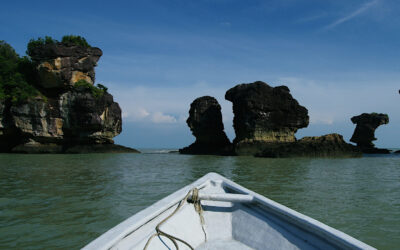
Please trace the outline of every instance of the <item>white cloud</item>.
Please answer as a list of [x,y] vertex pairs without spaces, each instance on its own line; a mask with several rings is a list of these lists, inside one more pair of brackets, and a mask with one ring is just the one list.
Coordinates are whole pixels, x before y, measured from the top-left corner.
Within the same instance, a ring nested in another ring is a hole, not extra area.
[[123,113],[122,111],[122,118],[129,121],[134,122],[148,122],[160,124],[161,123],[173,123],[182,122],[184,121],[182,117],[179,117],[178,119],[171,115],[169,115],[159,111],[151,112],[147,111],[145,108],[139,107],[133,107],[129,109],[128,108],[129,112],[124,111]]
[[115,99],[120,105],[124,115],[124,121],[133,122],[156,123],[178,123],[185,124],[188,116],[188,112],[192,101],[197,98],[206,95],[215,97],[221,105],[224,119],[225,126],[231,126],[233,117],[231,103],[225,100],[224,96],[227,89],[224,87],[216,87],[203,81],[199,81],[184,86],[174,87],[152,87],[138,86],[130,87],[125,84],[119,84],[111,89]]
[[377,4],[381,0],[373,0],[366,3],[351,13],[347,15],[336,20],[330,24],[324,27],[324,30],[328,30],[333,28],[356,17],[362,14]]
[[156,113],[152,114],[151,121],[155,123],[176,123],[177,121],[178,120],[174,117],[170,115],[163,114],[162,112],[154,112]]
[[135,122],[142,122],[163,123],[172,123],[181,122],[181,119],[177,119],[173,116],[171,115],[165,114],[162,112],[158,111],[152,112],[152,113],[141,107],[135,108],[137,107],[134,107],[128,110],[131,110],[128,112],[122,112],[122,118]]
[[328,115],[322,114],[314,114],[310,119],[310,124],[317,124],[332,125],[334,122],[333,118]]
[[150,113],[145,110],[146,109],[140,108],[139,111],[139,117],[146,117],[150,115]]
[[131,110],[131,114],[130,117],[134,118],[132,119],[140,120],[149,116],[150,114],[146,109],[139,107],[137,108],[135,108]]

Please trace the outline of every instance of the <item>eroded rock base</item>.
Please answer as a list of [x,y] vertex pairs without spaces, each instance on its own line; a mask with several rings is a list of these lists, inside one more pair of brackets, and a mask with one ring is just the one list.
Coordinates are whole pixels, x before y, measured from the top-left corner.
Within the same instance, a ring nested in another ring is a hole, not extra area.
[[39,143],[36,144],[28,143],[19,145],[7,151],[1,151],[8,153],[18,153],[41,154],[52,154],[56,153],[65,154],[93,153],[140,153],[138,150],[120,145],[114,144],[99,144],[77,145],[59,145],[52,143],[47,144]]
[[363,152],[357,147],[347,143],[344,141],[342,136],[338,134],[329,134],[324,136],[312,137],[305,137],[298,141],[291,143],[278,143],[264,144],[261,152],[255,154],[255,156],[262,157],[280,158],[287,157],[357,157],[361,157]]

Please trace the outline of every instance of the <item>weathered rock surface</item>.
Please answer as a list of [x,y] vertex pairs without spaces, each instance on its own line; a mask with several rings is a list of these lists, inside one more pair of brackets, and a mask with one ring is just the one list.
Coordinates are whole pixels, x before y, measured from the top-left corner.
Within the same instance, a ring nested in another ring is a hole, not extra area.
[[135,150],[114,144],[113,138],[122,131],[121,109],[106,90],[102,90],[95,95],[92,89],[84,86],[78,87],[72,86],[76,81],[83,79],[93,84],[94,80],[94,68],[102,53],[99,48],[87,48],[80,46],[57,43],[41,46],[34,51],[32,58],[37,65],[38,83],[39,90],[51,88],[57,91],[44,92],[38,96],[21,103],[14,103],[9,100],[0,101],[0,152],[38,153],[121,152],[139,152]]
[[308,110],[297,102],[292,96],[288,87],[284,86],[272,87],[261,81],[247,84],[240,84],[230,89],[226,93],[225,98],[233,103],[233,109],[234,117],[233,124],[236,135],[234,141],[236,153],[240,155],[253,155],[261,152],[262,144],[296,142],[295,134],[297,130],[308,126],[309,121]]
[[195,142],[189,146],[179,150],[180,153],[185,154],[203,154],[226,155],[233,155],[233,147],[226,135],[224,131],[224,127],[222,120],[221,107],[215,98],[208,96],[204,96],[194,100],[191,104],[189,112],[189,118],[187,119],[187,123],[193,134],[196,138]]
[[352,117],[351,120],[353,123],[357,125],[350,141],[356,143],[359,148],[365,153],[375,154],[379,154],[384,153],[382,154],[390,153],[390,150],[386,149],[382,149],[376,148],[372,141],[376,140],[375,135],[375,130],[381,125],[389,123],[389,118],[387,114],[369,113],[364,113],[360,115]]
[[56,88],[60,88],[69,86],[80,80],[84,80],[93,84],[95,81],[95,74],[94,67],[96,66],[99,59],[102,55],[102,51],[98,48],[94,47],[86,47],[75,45],[71,45],[60,43],[55,44],[48,44],[40,46],[34,49],[31,56],[32,59],[37,65],[39,80],[38,82],[40,86],[47,89]]
[[357,147],[347,143],[344,141],[342,136],[338,134],[330,134],[326,135],[313,137],[305,137],[295,142],[284,143],[276,143],[264,144],[262,145],[263,149],[261,153],[256,154],[256,156],[261,157],[281,158],[282,157],[361,157],[363,152]]
[[122,129],[121,110],[118,103],[114,102],[111,94],[105,93],[100,97],[95,97],[87,90],[75,90],[73,91],[69,91],[61,95],[59,101],[61,118],[64,122],[63,127],[64,134],[72,138],[78,138],[78,143],[113,143],[112,138],[121,133]]

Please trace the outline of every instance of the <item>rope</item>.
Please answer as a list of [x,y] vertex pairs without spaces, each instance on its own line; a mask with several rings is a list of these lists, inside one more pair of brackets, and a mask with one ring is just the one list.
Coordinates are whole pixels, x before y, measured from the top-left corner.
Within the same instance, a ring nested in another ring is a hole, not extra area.
[[199,190],[196,188],[193,189],[192,197],[192,201],[193,201],[196,212],[199,214],[201,226],[205,237],[205,241],[207,241],[207,236],[204,227],[205,222],[204,219],[203,214],[203,210],[200,202],[199,195]]
[[194,250],[194,249],[190,244],[185,241],[167,233],[163,232],[159,227],[163,224],[178,212],[178,211],[185,203],[190,195],[191,192],[192,194],[192,201],[193,201],[196,212],[199,214],[201,223],[202,229],[205,235],[205,240],[207,239],[205,231],[203,226],[204,224],[204,219],[202,215],[202,209],[199,198],[198,194],[198,190],[199,189],[195,188],[191,190],[190,190],[184,198],[179,203],[179,204],[173,212],[159,223],[157,224],[156,229],[156,233],[153,234],[148,240],[145,245],[143,250],[147,250],[148,247],[152,239],[157,236],[164,236],[170,240],[171,240],[177,250],[179,250],[179,247],[177,241],[181,242],[186,245],[192,250]]

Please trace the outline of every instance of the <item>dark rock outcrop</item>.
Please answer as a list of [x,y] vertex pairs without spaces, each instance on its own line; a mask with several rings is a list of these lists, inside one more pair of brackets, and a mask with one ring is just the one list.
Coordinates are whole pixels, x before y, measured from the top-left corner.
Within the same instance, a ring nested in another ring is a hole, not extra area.
[[[114,144],[113,137],[121,133],[122,127],[121,109],[110,94],[104,89],[100,89],[93,86],[95,78],[94,67],[102,54],[99,48],[86,47],[59,43],[38,46],[31,55],[37,71],[37,87],[43,94],[17,103],[6,100],[0,102],[0,152],[38,153],[121,152],[139,152],[135,150]],[[73,86],[78,80],[85,80],[88,86]]]
[[189,112],[190,116],[187,122],[196,138],[196,142],[180,151],[181,153],[194,154],[219,154],[250,155],[262,157],[359,157],[363,154],[359,148],[345,142],[340,134],[331,134],[314,137],[306,137],[298,141],[295,137],[297,129],[307,127],[309,122],[308,110],[295,100],[286,86],[272,87],[265,83],[259,81],[253,83],[237,85],[226,92],[225,98],[233,103],[233,110],[234,116],[233,125],[236,133],[236,137],[233,142],[233,149],[223,130],[222,118],[220,105],[214,98],[207,96],[196,99],[192,104]]
[[263,145],[263,151],[255,156],[262,157],[280,158],[283,157],[361,157],[363,152],[357,147],[347,143],[344,141],[342,136],[338,134],[328,134],[328,135],[312,137],[305,137],[295,142],[283,143],[272,143],[269,145]]
[[381,125],[389,123],[389,118],[387,114],[369,113],[364,113],[360,115],[352,117],[351,120],[353,123],[357,125],[354,132],[352,137],[351,137],[350,141],[356,143],[358,147],[362,150],[363,153],[376,154],[386,154],[391,152],[387,149],[382,149],[376,148],[372,141],[376,140],[375,135],[375,130]]
[[272,143],[287,143],[296,141],[295,134],[297,130],[308,126],[309,121],[308,110],[297,102],[292,96],[288,87],[284,86],[272,87],[261,81],[247,84],[240,84],[230,89],[226,93],[225,98],[233,103],[233,109],[234,117],[233,124],[236,135],[234,141],[236,153],[240,155],[253,155],[261,152],[263,144],[269,145]]
[[59,102],[60,108],[60,114],[64,122],[63,127],[64,133],[70,137],[75,138],[79,138],[79,143],[98,143],[102,144],[107,143],[113,143],[112,138],[121,133],[122,129],[121,110],[118,103],[114,102],[111,94],[105,93],[100,97],[94,97],[88,90],[68,91],[60,96]]
[[70,44],[56,43],[58,44],[49,44],[36,47],[33,51],[31,57],[33,61],[37,64],[37,68],[39,79],[38,83],[42,87],[47,89],[56,88],[60,88],[69,86],[80,80],[84,80],[93,84],[95,81],[95,72],[94,68],[102,55],[102,51],[98,48],[92,47],[86,47]]
[[180,153],[185,154],[201,154],[224,155],[233,155],[233,148],[224,131],[224,127],[222,120],[221,107],[215,98],[208,96],[204,96],[194,100],[191,104],[189,112],[189,118],[187,119],[187,123],[193,134],[196,138],[195,142],[189,146],[179,150]]

